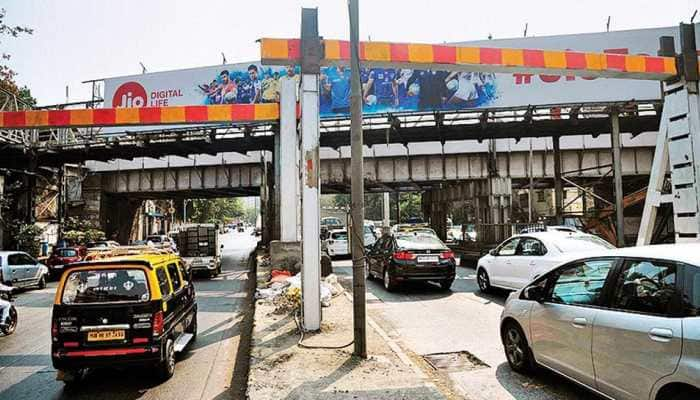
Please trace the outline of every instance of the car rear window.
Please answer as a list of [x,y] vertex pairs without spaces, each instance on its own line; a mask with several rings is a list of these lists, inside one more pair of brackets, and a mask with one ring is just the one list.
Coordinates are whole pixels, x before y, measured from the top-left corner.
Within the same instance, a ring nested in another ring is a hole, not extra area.
[[397,235],[396,238],[397,244],[399,248],[412,249],[440,249],[445,248],[444,243],[434,236],[427,234],[407,234],[405,235]]
[[62,304],[80,304],[122,302],[144,302],[149,300],[150,296],[144,271],[139,269],[98,269],[92,270],[73,271],[66,277],[62,297]]
[[62,257],[76,257],[77,255],[77,251],[74,249],[58,249],[56,252],[57,256]]
[[159,236],[150,236],[146,239],[154,243],[160,243],[161,241],[161,237]]
[[592,235],[572,235],[568,236],[564,236],[555,242],[555,245],[562,253],[598,250],[615,249],[615,246],[602,239]]

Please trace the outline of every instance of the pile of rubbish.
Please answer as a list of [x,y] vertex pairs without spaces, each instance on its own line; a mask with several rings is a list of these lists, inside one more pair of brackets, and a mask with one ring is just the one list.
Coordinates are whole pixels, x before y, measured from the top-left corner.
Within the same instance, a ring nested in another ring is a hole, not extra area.
[[[289,271],[277,270],[273,270],[271,274],[271,278],[266,287],[256,289],[255,298],[271,301],[276,307],[276,311],[281,313],[295,310],[301,307],[301,272],[292,276]],[[320,285],[320,299],[323,307],[329,307],[332,298],[343,293],[344,289],[339,283],[336,275],[332,274],[321,280]]]

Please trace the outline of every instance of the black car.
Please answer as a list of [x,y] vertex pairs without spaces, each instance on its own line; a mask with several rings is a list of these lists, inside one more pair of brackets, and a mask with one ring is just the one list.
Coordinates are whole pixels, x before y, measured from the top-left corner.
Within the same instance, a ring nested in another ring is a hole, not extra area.
[[393,291],[402,283],[410,281],[429,281],[438,283],[442,289],[448,290],[454,281],[456,264],[453,252],[436,236],[417,232],[407,232],[382,236],[368,251],[366,265],[368,280],[375,277],[383,279],[384,287],[389,291]]

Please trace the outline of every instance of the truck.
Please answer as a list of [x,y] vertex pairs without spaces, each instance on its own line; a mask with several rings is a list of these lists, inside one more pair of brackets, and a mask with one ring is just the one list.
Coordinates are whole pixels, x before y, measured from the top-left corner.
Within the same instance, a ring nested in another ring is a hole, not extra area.
[[179,227],[176,237],[177,239],[177,245],[181,257],[187,266],[191,269],[193,273],[204,272],[208,273],[210,277],[216,277],[221,271],[221,251],[223,247],[219,240],[219,227],[214,224],[187,224]]

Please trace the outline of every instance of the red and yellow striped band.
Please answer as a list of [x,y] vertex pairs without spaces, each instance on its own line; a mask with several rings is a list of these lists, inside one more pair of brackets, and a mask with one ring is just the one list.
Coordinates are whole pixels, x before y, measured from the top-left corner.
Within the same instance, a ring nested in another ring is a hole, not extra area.
[[0,112],[0,128],[10,129],[31,128],[50,128],[67,127],[149,125],[238,122],[257,122],[274,121],[279,119],[279,104],[233,104],[231,105],[214,105],[126,108],[80,109],[62,110],[46,110],[7,112]]
[[[467,70],[491,72],[520,73],[542,73],[556,75],[596,76],[629,79],[664,80],[677,74],[674,57],[664,57],[553,50],[527,49],[518,49],[421,44],[377,42],[361,42],[359,50],[360,61],[366,66],[402,67],[419,69],[454,70]],[[300,39],[261,39],[261,56],[263,64],[281,64],[296,63],[301,59]],[[348,64],[350,56],[350,46],[348,41],[332,40],[323,40],[325,55],[322,61],[323,65]]]

